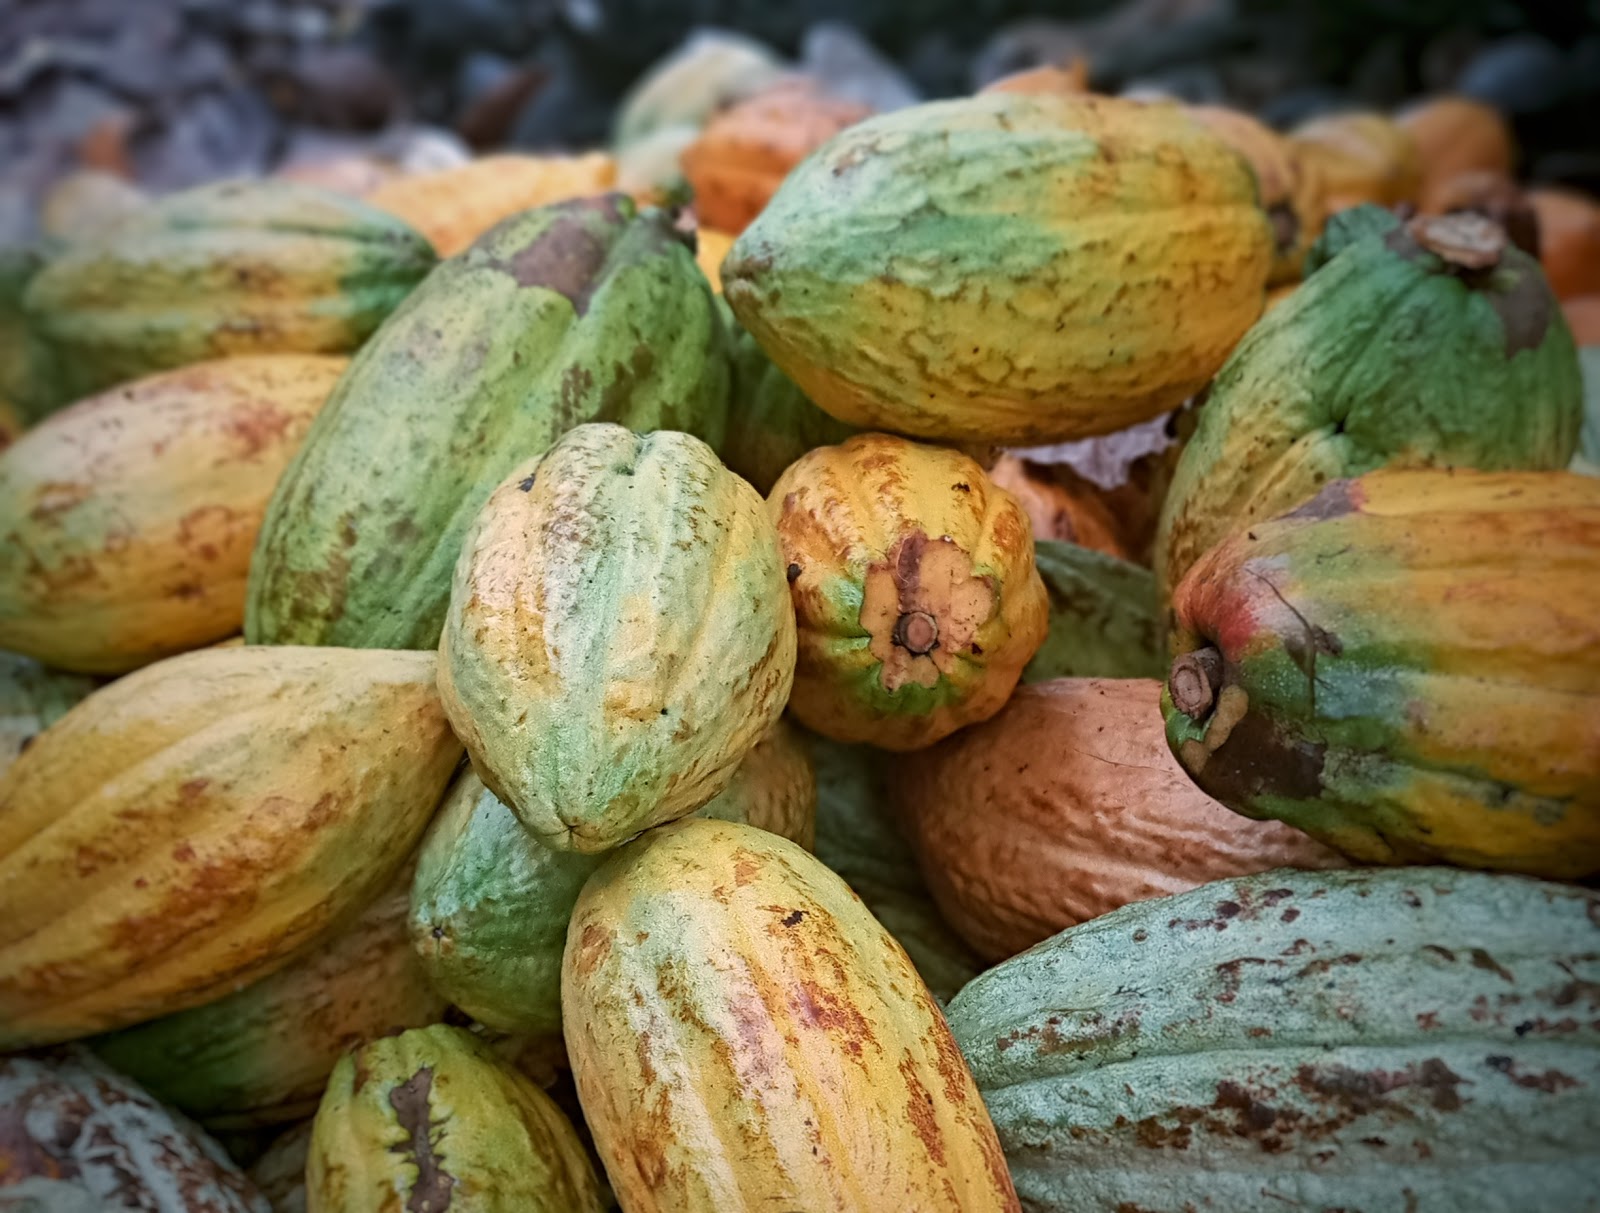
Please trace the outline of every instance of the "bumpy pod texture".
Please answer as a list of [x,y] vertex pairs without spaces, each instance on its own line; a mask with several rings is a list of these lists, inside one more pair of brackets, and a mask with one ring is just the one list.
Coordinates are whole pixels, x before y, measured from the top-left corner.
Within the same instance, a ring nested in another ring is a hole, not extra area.
[[1281,819],[1368,863],[1444,862],[1555,877],[1580,877],[1600,871],[1600,568],[1600,480],[1572,473],[1388,472],[1334,483],[1302,508],[1233,536],[1198,562],[1174,595],[1176,660],[1164,704],[1169,742],[1188,772],[1210,794],[1241,813]]
[[955,451],[869,433],[808,453],[783,473],[767,501],[777,527],[801,638],[791,708],[804,725],[831,738],[902,750],[924,747],[964,725],[990,716],[1001,707],[1047,632],[1048,601],[1034,562],[1030,522],[1013,497],[993,484],[976,461]]
[[116,674],[236,634],[241,627],[250,554],[276,483],[347,364],[342,356],[262,355],[217,360],[155,375],[92,397],[52,415],[0,454],[0,645],[62,669]]
[[1205,384],[1261,310],[1274,241],[1249,168],[1234,151],[1177,107],[1106,98],[997,93],[922,105],[866,120],[834,138],[794,169],[721,267],[725,297],[779,366],[822,408],[851,424],[936,439],[1025,445],[1113,432],[1171,409]]
[[272,1213],[266,1199],[227,1157],[220,1145],[79,1047],[71,1046],[41,1054],[0,1057],[0,1206],[22,1213],[147,1213],[152,1210],[183,1210],[187,1213]]
[[170,195],[49,261],[27,284],[22,306],[34,330],[52,346],[61,388],[68,399],[148,374],[214,358],[260,353],[353,353],[432,268],[436,259],[425,238],[401,221],[356,199],[282,180],[224,182]]
[[435,689],[432,655],[385,651],[236,647],[207,649],[155,664],[95,692],[34,741],[0,782],[0,1047],[21,1047],[109,1030],[213,1000],[275,970],[374,897],[411,855],[460,755]]
[[794,673],[795,631],[776,534],[755,491],[694,437],[670,431],[639,436],[617,425],[590,424],[571,431],[543,457],[523,465],[492,493],[462,545],[439,654],[440,688],[447,711],[482,780],[547,846],[589,852],[604,850],[653,825],[685,815],[724,790],[745,754],[782,714]]
[[244,632],[251,643],[435,648],[464,535],[496,484],[516,465],[546,450],[567,430],[586,421],[615,421],[635,430],[687,430],[716,446],[723,438],[729,385],[724,333],[712,294],[669,215],[637,209],[619,194],[548,206],[510,218],[434,272],[358,354],[278,485],[261,531],[250,572]]
[[246,1129],[294,1121],[314,1114],[333,1067],[344,1053],[378,1036],[439,1021],[448,1007],[445,998],[434,990],[410,944],[407,923],[413,868],[409,863],[356,919],[318,947],[270,975],[226,997],[91,1041],[95,1053],[169,1104],[215,1129]]
[[620,1201],[632,1213],[686,1213],[707,1209],[798,1209],[860,1213],[899,1213],[908,1209],[998,1213],[1019,1208],[986,1113],[937,1006],[903,952],[842,881],[795,844],[745,825],[695,820],[673,824],[621,849],[585,886],[569,928],[562,993],[569,1048],[583,1110]]
[[1178,464],[1163,509],[1156,549],[1157,573],[1167,594],[1199,556],[1236,529],[1296,507],[1330,481],[1387,467],[1463,466],[1499,470],[1565,468],[1576,446],[1582,407],[1581,379],[1571,335],[1536,261],[1507,243],[1501,231],[1477,216],[1428,217],[1404,226],[1389,213],[1363,207],[1336,218],[1312,259],[1327,258],[1295,293],[1252,329],[1217,376]]
[[437,1025],[378,1040],[339,1061],[316,1115],[306,1169],[308,1208],[319,1213],[366,1213],[380,1209],[474,1213],[600,1213],[604,1209],[593,1169],[572,1124],[547,1094],[498,1059],[485,1044],[461,1028]]
[[1177,896],[1131,905],[1066,931],[981,975],[950,1004],[949,1019],[991,1111],[1022,1199],[1038,1213],[1112,1213],[1117,1210],[1413,1209],[1420,1213],[1565,1213],[1592,1204],[1599,1176],[1600,1027],[1594,1014],[1600,970],[1600,901],[1592,891],[1520,878],[1427,868],[1373,872],[1277,872],[1213,883]]
[[[568,922],[585,880],[604,863],[604,856],[547,848],[469,771],[458,778],[423,842],[412,895],[409,933],[430,981],[458,1007],[489,1028],[539,1037],[554,1036],[561,1031],[560,972]],[[693,815],[752,824],[810,848],[814,838],[816,783],[810,758],[795,730],[780,720],[774,730],[747,753],[730,785]]]

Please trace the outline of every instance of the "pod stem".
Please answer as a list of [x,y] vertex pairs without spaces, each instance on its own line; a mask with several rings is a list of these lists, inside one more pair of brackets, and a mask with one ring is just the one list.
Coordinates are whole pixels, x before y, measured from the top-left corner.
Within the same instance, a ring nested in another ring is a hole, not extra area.
[[894,643],[916,655],[922,655],[931,651],[937,644],[939,635],[938,620],[932,615],[923,611],[910,611],[900,614],[893,629]]
[[1199,719],[1210,713],[1215,705],[1223,671],[1223,655],[1215,648],[1209,646],[1180,656],[1174,663],[1170,673],[1168,686],[1174,706],[1192,719]]
[[1420,216],[1407,222],[1407,232],[1420,246],[1437,255],[1449,265],[1464,271],[1480,271],[1492,268],[1498,264],[1508,242],[1505,229],[1487,216],[1472,212],[1457,212],[1440,216]]

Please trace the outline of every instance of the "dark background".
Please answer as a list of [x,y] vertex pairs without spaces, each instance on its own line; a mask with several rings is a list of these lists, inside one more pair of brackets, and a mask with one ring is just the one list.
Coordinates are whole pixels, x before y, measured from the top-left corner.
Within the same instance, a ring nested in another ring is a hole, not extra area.
[[86,162],[163,191],[227,175],[267,171],[286,160],[340,149],[361,150],[421,129],[441,129],[471,147],[584,148],[607,143],[618,100],[648,67],[700,26],[743,31],[809,68],[858,77],[867,93],[905,100],[962,94],[1000,74],[1075,53],[1086,56],[1098,91],[1154,86],[1191,100],[1234,103],[1282,127],[1327,110],[1358,105],[1390,110],[1417,95],[1455,89],[1496,103],[1513,121],[1522,147],[1524,177],[1600,189],[1600,0],[1560,0],[1528,6],[1488,0],[1162,0],[1025,2],[1018,0],[431,0],[0,0],[0,239],[26,234],[32,205],[59,175]]

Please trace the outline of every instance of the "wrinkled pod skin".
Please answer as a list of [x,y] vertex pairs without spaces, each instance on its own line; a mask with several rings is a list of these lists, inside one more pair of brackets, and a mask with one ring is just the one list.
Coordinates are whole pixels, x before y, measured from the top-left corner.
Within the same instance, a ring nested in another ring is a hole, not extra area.
[[691,812],[726,788],[743,756],[782,714],[794,674],[795,630],[776,535],[757,494],[696,438],[673,431],[639,435],[615,425],[589,424],[569,432],[547,454],[518,468],[494,491],[465,537],[439,650],[439,686],[445,708],[483,783],[548,847],[592,853],[603,851],[649,827]]
[[636,431],[683,430],[718,446],[724,437],[728,396],[726,338],[713,296],[669,213],[638,209],[622,195],[610,194],[530,210],[506,220],[430,275],[360,351],[277,487],[256,545],[246,602],[245,637],[252,643],[431,649],[437,645],[463,538],[496,485],[518,464],[545,451],[566,431],[584,422],[613,421]]
[[377,1040],[339,1061],[317,1112],[306,1166],[307,1213],[369,1213],[374,1210],[448,1210],[452,1213],[600,1213],[604,1209],[595,1175],[573,1126],[548,1095],[497,1058],[487,1046],[464,1029],[437,1024]]
[[583,1111],[620,1202],[632,1213],[773,1209],[875,1213],[908,1210],[995,1211],[1019,1209],[988,1118],[936,1005],[905,955],[841,880],[798,846],[763,831],[732,823],[692,820],[666,826],[621,849],[586,884],[570,925],[561,983],[568,1045]]
[[1332,484],[1305,506],[1230,537],[1198,562],[1175,592],[1175,659],[1163,700],[1168,742],[1191,777],[1216,799],[1249,816],[1280,819],[1367,863],[1438,862],[1576,879],[1600,872],[1600,597],[1600,479],[1568,473],[1386,471]]
[[[422,845],[411,897],[409,933],[421,964],[434,986],[479,1023],[499,1031],[558,1038],[561,1029],[560,972],[568,922],[585,881],[604,863],[605,855],[547,848],[470,771],[464,772],[446,797]],[[693,815],[744,822],[786,837],[809,850],[814,843],[817,788],[811,758],[796,729],[782,721],[747,753],[729,786]]]

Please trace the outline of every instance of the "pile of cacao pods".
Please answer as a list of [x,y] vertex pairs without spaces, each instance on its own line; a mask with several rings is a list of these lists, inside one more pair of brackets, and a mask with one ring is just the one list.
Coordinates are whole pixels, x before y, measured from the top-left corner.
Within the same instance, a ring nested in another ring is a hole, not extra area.
[[[1242,112],[1088,95],[1074,72],[1044,69],[971,96],[875,116],[794,79],[698,92],[632,124],[674,132],[667,174],[613,156],[489,157],[450,171],[337,190],[292,180],[235,181],[98,210],[0,261],[0,650],[0,1208],[24,1210],[1041,1211],[1600,1210],[1600,342],[1600,206],[1518,186],[1505,122],[1460,98],[1273,132]],[[1106,485],[1048,453],[1096,451],[1134,432],[1159,439]]]

